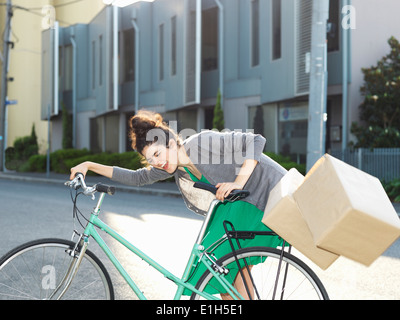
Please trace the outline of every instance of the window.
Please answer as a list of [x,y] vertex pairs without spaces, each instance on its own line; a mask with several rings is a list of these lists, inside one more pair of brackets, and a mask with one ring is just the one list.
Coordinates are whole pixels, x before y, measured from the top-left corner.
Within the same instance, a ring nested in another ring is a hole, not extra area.
[[249,106],[248,111],[248,128],[253,130],[255,134],[260,134],[267,138],[268,142],[265,146],[264,151],[268,151],[278,153],[278,139],[277,135],[278,133],[277,104],[273,103],[269,104]]
[[120,72],[122,78],[122,82],[130,82],[135,80],[135,32],[133,28],[123,31],[122,36],[122,40],[119,44],[123,47],[122,49],[123,55],[122,57],[123,61]]
[[308,114],[308,102],[294,102],[292,103],[280,103],[278,112],[279,112],[278,118],[279,122],[278,127],[278,149],[279,153],[285,156],[289,156],[294,161],[302,163],[305,163],[307,151]]
[[281,57],[282,35],[281,32],[281,14],[282,16],[281,0],[272,0],[272,59],[275,60],[282,58]]
[[161,24],[159,27],[159,80],[162,81],[164,80],[164,24]]
[[339,11],[340,1],[338,0],[330,0],[329,7],[329,13],[327,38],[328,44],[328,52],[338,51],[339,49]]
[[68,45],[64,47],[64,83],[63,90],[66,91],[72,90],[72,85],[73,81],[72,77],[73,67],[73,49],[72,45]]
[[176,75],[177,59],[177,21],[176,16],[175,16],[171,18],[171,73],[172,75]]
[[103,61],[102,57],[103,51],[103,38],[101,34],[99,37],[99,86],[101,86],[103,82]]
[[207,71],[216,70],[218,67],[218,8],[214,7],[203,11],[202,14],[202,70]]
[[96,45],[95,41],[92,41],[92,89],[95,89],[95,71],[96,67],[95,50]]
[[58,79],[60,87],[60,89],[64,90],[63,89],[63,76],[64,72],[63,68],[64,62],[64,56],[63,47],[61,46],[59,46],[58,52],[59,56],[58,61]]
[[259,52],[260,48],[259,41],[259,15],[260,17],[259,8],[259,0],[253,0],[251,3],[251,18],[252,16],[251,23],[251,46],[252,50],[251,59],[251,64],[253,67],[259,65]]

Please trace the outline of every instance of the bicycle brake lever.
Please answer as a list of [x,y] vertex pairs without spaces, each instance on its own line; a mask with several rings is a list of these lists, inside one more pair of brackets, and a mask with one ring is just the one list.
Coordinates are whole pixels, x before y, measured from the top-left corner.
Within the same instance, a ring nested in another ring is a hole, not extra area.
[[80,186],[81,188],[81,184],[78,182],[78,178],[77,177],[75,178],[74,179],[70,181],[67,181],[63,184],[66,186],[71,187],[69,188],[74,188],[75,190],[79,188]]

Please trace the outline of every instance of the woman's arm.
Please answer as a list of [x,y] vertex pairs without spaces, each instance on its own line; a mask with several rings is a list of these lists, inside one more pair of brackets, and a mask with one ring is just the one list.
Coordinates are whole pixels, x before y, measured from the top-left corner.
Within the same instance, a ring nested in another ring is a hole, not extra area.
[[231,191],[243,189],[259,161],[266,141],[264,137],[250,133],[233,132],[223,135],[224,142],[223,147],[225,149],[220,151],[228,156],[233,155],[233,160],[237,163],[243,163],[239,172],[234,182],[226,183],[220,183],[215,186],[219,189],[216,194],[217,199],[222,200],[229,195]]
[[225,197],[226,197],[234,190],[242,190],[253,172],[258,162],[257,160],[250,159],[246,159],[243,164],[234,182],[226,183],[219,183],[215,186],[218,188],[216,195],[216,199],[223,201]]
[[71,172],[70,179],[72,180],[75,176],[78,173],[82,173],[85,177],[87,172],[88,171],[92,171],[103,176],[107,177],[111,179],[113,174],[113,167],[111,166],[102,165],[94,162],[86,161],[72,168],[71,167]]
[[75,177],[76,173],[82,173],[85,177],[88,170],[111,179],[117,182],[128,185],[136,186],[140,186],[153,183],[157,181],[164,180],[172,176],[165,171],[160,169],[156,169],[153,167],[147,168],[143,168],[136,170],[132,170],[113,166],[109,166],[87,161],[80,164],[75,167],[71,168],[71,173],[70,178],[71,180]]

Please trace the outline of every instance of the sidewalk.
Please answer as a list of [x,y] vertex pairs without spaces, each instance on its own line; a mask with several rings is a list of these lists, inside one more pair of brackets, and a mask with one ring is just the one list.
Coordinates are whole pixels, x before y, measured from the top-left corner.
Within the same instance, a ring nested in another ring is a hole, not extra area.
[[[158,182],[153,184],[140,187],[129,186],[118,183],[102,176],[96,176],[86,175],[86,182],[89,186],[98,183],[102,183],[114,186],[116,187],[116,191],[129,192],[165,196],[182,197],[175,182]],[[0,179],[4,179],[18,181],[24,181],[62,185],[69,180],[69,175],[55,173],[51,172],[48,176],[46,173],[32,173],[26,172],[22,173],[18,172],[6,172],[4,173],[0,173]]]
[[[158,182],[153,184],[140,187],[127,186],[113,181],[107,178],[100,176],[91,176],[87,175],[86,181],[89,185],[97,183],[102,183],[115,186],[117,191],[128,192],[165,196],[182,197],[177,186],[174,182]],[[0,173],[0,179],[4,179],[22,181],[26,181],[44,183],[49,183],[61,185],[66,181],[69,180],[69,176],[65,174],[50,173],[48,177],[46,173],[29,173],[9,172],[4,173]],[[395,209],[400,217],[400,203],[392,203]]]

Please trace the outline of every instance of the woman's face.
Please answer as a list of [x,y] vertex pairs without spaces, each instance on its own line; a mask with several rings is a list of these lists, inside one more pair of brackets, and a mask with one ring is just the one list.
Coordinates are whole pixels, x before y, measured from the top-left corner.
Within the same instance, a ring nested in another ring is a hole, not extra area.
[[178,166],[178,151],[176,143],[173,139],[171,139],[168,148],[165,145],[154,143],[151,145],[143,148],[142,153],[145,157],[148,163],[154,167],[164,170],[171,174],[175,172]]

